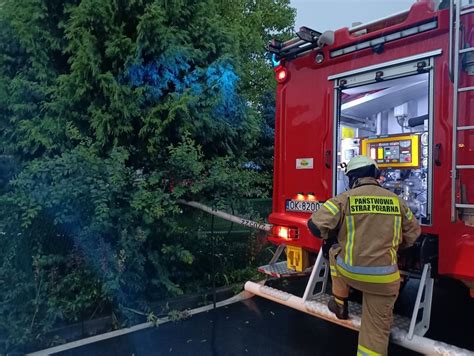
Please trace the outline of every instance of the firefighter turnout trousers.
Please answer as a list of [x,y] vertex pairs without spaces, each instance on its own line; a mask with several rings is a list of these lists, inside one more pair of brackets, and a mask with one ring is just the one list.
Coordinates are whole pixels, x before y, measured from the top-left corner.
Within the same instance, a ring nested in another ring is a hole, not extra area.
[[332,289],[333,295],[337,298],[344,299],[349,296],[349,287],[360,290],[363,294],[361,327],[359,332],[357,356],[387,355],[390,331],[393,320],[393,308],[398,296],[399,288],[399,281],[383,284],[373,284],[352,280],[338,272],[336,259],[341,250],[340,246],[334,246],[330,251],[330,266],[332,282]]

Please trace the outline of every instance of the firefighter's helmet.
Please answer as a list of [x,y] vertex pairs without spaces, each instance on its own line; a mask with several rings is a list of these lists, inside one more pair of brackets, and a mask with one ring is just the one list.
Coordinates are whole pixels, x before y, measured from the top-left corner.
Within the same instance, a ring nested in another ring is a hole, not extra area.
[[345,174],[347,175],[352,171],[356,170],[360,168],[367,167],[374,165],[377,170],[379,168],[378,167],[375,161],[367,156],[360,155],[352,158],[348,163],[346,167]]

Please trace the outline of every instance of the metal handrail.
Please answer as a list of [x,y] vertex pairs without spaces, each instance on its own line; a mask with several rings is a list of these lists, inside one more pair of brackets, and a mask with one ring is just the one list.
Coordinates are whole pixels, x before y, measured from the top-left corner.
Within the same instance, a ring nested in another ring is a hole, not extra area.
[[375,24],[379,23],[397,16],[404,15],[409,13],[410,9],[406,9],[389,15],[375,20],[354,26],[350,28],[349,29],[350,34],[351,33],[365,29],[369,26]]
[[453,16],[454,4],[454,0],[450,0],[449,7],[449,55],[448,53],[449,59],[449,76],[452,83],[454,79],[453,68]]
[[[454,52],[453,75],[453,111],[452,148],[451,177],[451,221],[455,223],[457,219],[456,212],[456,192],[457,170],[457,157],[458,115],[459,87],[459,74],[460,28],[461,4],[460,0],[454,7],[454,0],[450,0],[450,10],[455,7],[454,22],[455,20],[454,37],[454,48],[452,49]],[[450,42],[452,42],[452,38],[450,38]],[[452,28],[452,23],[449,27]],[[452,10],[450,15],[452,17]]]

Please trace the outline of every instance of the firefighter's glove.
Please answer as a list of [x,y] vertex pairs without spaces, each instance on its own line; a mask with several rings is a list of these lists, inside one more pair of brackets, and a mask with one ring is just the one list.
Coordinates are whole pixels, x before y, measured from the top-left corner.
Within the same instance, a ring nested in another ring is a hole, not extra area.
[[310,231],[312,234],[314,236],[318,238],[322,238],[321,235],[321,233],[317,226],[313,223],[312,219],[309,219],[307,222],[307,226]]
[[336,237],[330,237],[330,238],[323,240],[322,246],[323,256],[327,259],[329,259],[329,252],[332,246],[338,243]]

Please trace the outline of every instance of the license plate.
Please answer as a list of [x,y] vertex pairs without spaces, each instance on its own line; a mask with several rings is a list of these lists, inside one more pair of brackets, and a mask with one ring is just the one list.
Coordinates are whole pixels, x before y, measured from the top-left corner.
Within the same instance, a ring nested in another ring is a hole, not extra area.
[[286,203],[285,210],[287,211],[300,212],[306,212],[311,213],[315,212],[319,210],[323,203],[321,202],[314,201],[314,202],[307,201],[291,200],[287,200]]

